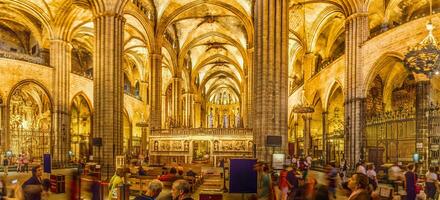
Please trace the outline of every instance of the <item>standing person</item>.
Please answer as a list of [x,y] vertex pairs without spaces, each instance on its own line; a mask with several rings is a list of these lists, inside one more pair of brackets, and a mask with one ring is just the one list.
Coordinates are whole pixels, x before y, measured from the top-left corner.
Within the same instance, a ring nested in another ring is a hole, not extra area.
[[163,186],[162,182],[156,179],[156,180],[151,181],[148,185],[146,193],[136,197],[135,200],[154,200],[158,197],[162,190]]
[[366,175],[366,169],[363,162],[360,161],[357,165],[356,169],[356,173],[361,173],[365,175]]
[[70,200],[76,200],[80,199],[79,192],[80,194],[79,181],[80,181],[79,176],[77,171],[74,171],[72,175],[72,180],[70,182]]
[[288,196],[288,198],[289,200],[293,200],[295,197],[299,189],[299,182],[297,177],[296,176],[296,166],[292,167],[294,168],[288,168],[287,179],[287,180],[289,184],[290,192]]
[[398,183],[395,181],[401,180],[401,170],[397,163],[394,163],[393,166],[390,167],[388,171],[388,178],[389,182],[391,182],[393,186],[395,192],[398,192]]
[[306,158],[306,161],[309,169],[310,168],[312,167],[312,160],[313,160],[311,156],[309,154]]
[[101,186],[100,180],[96,177],[95,176],[91,176],[92,180],[92,183],[91,183],[89,191],[90,191],[92,195],[91,200],[100,200],[101,198],[101,194],[100,190]]
[[416,188],[417,178],[415,173],[414,172],[414,168],[415,168],[413,164],[409,164],[408,166],[408,170],[405,174],[404,176],[405,178],[405,190],[407,194],[407,200],[415,200],[416,198]]
[[23,172],[22,171],[22,165],[23,163],[22,154],[19,154],[17,161],[16,160],[17,166],[17,173]]
[[297,167],[298,167],[298,165],[297,161],[298,161],[296,157],[296,155],[292,156],[292,158],[291,163]]
[[374,165],[373,164],[369,164],[367,167],[367,171],[366,173],[369,179],[369,183],[373,186],[373,190],[376,190],[378,184],[377,175],[374,169]]
[[335,199],[336,199],[336,195],[337,177],[337,171],[335,165],[336,165],[335,162],[331,161],[329,167],[327,176],[328,182],[328,191],[332,198]]
[[347,173],[348,167],[347,163],[344,158],[341,160],[340,171],[340,175],[342,182],[346,182],[347,180]]
[[438,181],[438,178],[436,172],[435,174],[435,169],[434,167],[430,167],[428,173],[427,171],[426,175],[425,192],[427,196],[428,197],[426,198],[431,200],[435,198],[436,190],[436,185]]
[[43,171],[41,166],[39,165],[38,165],[32,168],[32,177],[25,182],[23,183],[22,188],[25,200],[41,200],[41,195],[43,191],[42,181],[42,177]]
[[269,173],[269,169],[267,165],[263,165],[259,183],[259,190],[258,199],[261,200],[269,200],[271,195],[271,177]]
[[139,154],[138,158],[139,162],[139,165],[142,166],[144,162],[145,156],[143,154]]
[[30,171],[28,170],[29,164],[29,156],[27,154],[23,153],[23,167],[22,171],[27,173]]
[[9,160],[8,156],[4,156],[3,160],[3,164],[4,174],[6,176],[8,175],[9,165]]
[[289,188],[289,184],[287,178],[288,173],[287,168],[289,166],[285,165],[283,170],[280,173],[279,181],[279,185],[278,185],[281,192],[281,200],[287,200],[287,197]]
[[299,169],[301,170],[303,177],[302,177],[305,182],[307,181],[308,169],[309,166],[307,161],[305,159],[301,158],[299,162]]
[[173,200],[193,200],[193,199],[190,192],[191,190],[191,186],[188,182],[188,181],[181,179],[179,179],[172,184],[172,188],[171,192]]
[[371,198],[368,189],[369,185],[368,181],[368,177],[365,174],[361,173],[355,173],[349,180],[348,184],[348,188],[352,191],[348,199],[349,200],[370,200]]
[[124,182],[124,169],[122,168],[118,168],[115,173],[113,177],[110,179],[109,184],[109,193],[108,198],[111,199],[117,199],[117,194],[118,186]]
[[309,177],[308,175],[306,182],[305,180],[304,190],[305,188],[304,194],[304,199],[309,200],[315,200],[316,198],[316,194],[317,184],[318,184],[316,179],[311,175]]

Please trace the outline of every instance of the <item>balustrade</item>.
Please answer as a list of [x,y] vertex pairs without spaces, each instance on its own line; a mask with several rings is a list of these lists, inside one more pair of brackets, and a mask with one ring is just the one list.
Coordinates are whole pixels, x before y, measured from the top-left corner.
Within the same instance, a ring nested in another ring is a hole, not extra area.
[[195,136],[199,135],[219,136],[223,135],[228,136],[252,136],[252,129],[228,128],[192,128],[184,129],[186,128],[182,128],[180,129],[170,129],[152,130],[151,136],[177,136],[188,135]]
[[5,51],[7,50],[0,49],[0,57],[5,58],[17,60],[19,60],[36,64],[44,65],[49,66],[49,57],[47,56],[35,56],[27,54],[10,51]]

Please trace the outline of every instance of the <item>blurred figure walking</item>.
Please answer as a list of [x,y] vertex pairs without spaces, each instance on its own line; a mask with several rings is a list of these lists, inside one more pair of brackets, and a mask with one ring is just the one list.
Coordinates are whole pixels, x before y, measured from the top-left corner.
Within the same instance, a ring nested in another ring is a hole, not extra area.
[[425,192],[427,196],[427,199],[431,200],[435,199],[435,196],[437,191],[436,186],[438,183],[438,178],[436,172],[435,174],[435,169],[434,167],[430,167],[428,172],[426,174]]

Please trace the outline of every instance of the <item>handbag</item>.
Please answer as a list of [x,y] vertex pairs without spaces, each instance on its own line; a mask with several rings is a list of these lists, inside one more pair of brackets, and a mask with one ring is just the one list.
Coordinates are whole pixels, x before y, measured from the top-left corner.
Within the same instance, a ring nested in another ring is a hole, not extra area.
[[422,188],[419,184],[418,186],[416,176],[414,173],[414,178],[415,190],[416,194],[419,194],[422,190]]

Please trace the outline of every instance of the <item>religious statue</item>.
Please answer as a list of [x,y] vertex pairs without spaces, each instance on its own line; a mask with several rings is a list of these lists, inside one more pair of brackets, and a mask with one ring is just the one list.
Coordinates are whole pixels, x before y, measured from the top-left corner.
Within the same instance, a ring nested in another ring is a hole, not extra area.
[[222,127],[221,124],[221,116],[220,112],[216,112],[217,114],[217,128],[221,128]]
[[223,128],[228,128],[229,124],[229,118],[227,114],[225,112],[223,119]]
[[189,143],[191,143],[187,140],[185,140],[184,143],[184,151],[189,151]]
[[237,108],[237,113],[235,115],[235,128],[240,128],[241,119],[240,114]]
[[208,128],[213,128],[213,120],[212,107],[211,110],[208,116]]
[[154,141],[154,145],[153,149],[154,151],[158,151],[158,145],[159,147],[158,142],[159,141]]
[[218,151],[219,149],[219,142],[220,141],[216,140],[214,142],[214,151]]

